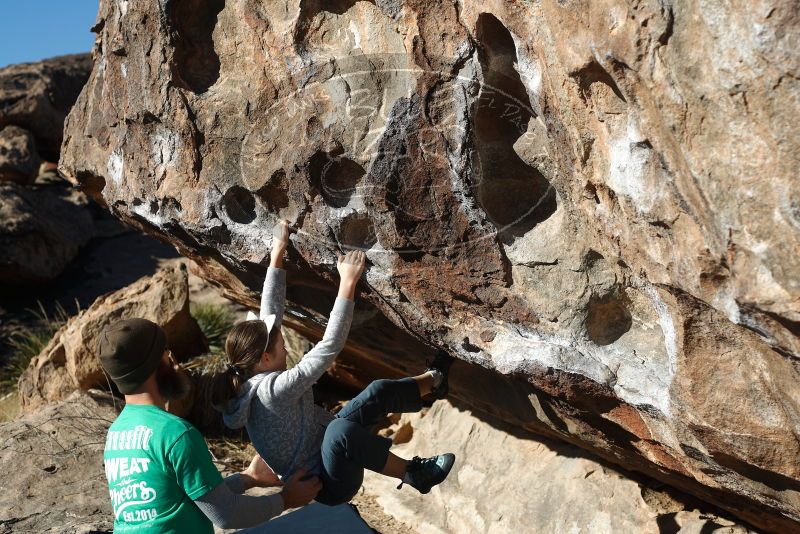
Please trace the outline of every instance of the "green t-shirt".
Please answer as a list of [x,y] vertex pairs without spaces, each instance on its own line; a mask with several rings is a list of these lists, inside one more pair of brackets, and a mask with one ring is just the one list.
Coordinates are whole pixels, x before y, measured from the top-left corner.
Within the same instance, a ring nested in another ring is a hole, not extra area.
[[214,465],[203,437],[190,423],[155,406],[127,404],[111,426],[107,436],[104,455],[105,470],[115,517],[114,532],[146,531],[151,532],[190,532],[194,533],[213,532],[213,525],[192,501],[202,496],[222,482],[222,476]]

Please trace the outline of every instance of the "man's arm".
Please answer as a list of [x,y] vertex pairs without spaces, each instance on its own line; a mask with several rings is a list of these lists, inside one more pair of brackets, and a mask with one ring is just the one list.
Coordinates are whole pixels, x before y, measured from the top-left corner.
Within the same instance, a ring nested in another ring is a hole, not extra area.
[[227,483],[221,483],[212,490],[198,498],[194,502],[207,518],[216,526],[225,529],[244,528],[254,526],[265,522],[281,514],[284,509],[284,503],[280,493],[261,496],[251,496],[235,493],[228,487]]
[[[247,480],[245,473],[232,475],[226,478],[225,482],[194,501],[203,513],[218,527],[226,529],[251,527],[267,521],[279,515],[286,509],[296,508],[308,504],[318,493],[323,485],[317,476],[306,480],[299,480],[308,474],[303,468],[290,478],[280,493],[262,496],[251,496],[238,494],[231,489],[228,482],[231,480],[241,487],[242,481]],[[264,484],[265,480],[255,480],[251,478],[250,482],[256,486],[273,485],[271,479]],[[263,462],[257,455],[253,461],[259,460]]]
[[272,313],[276,316],[275,326],[280,327],[284,311],[286,287],[286,272],[283,268],[283,259],[289,243],[289,229],[287,220],[280,220],[273,230],[272,248],[270,255],[270,262],[264,282],[259,317],[263,320]]
[[230,477],[224,482],[216,467],[204,440],[195,428],[191,427],[174,442],[167,452],[167,458],[174,470],[177,482],[186,494],[214,524],[222,528],[244,528],[262,523],[278,515],[286,508],[301,506],[313,499],[321,488],[320,479],[299,480],[306,472],[291,478],[280,493],[266,496],[251,496],[234,493],[230,486],[243,491],[255,485],[269,485],[273,483],[274,472],[270,477],[266,464],[259,466],[255,457],[248,470]]
[[335,358],[345,345],[353,315],[355,286],[364,269],[365,261],[365,253],[360,251],[352,251],[339,258],[337,268],[341,277],[339,291],[322,340],[291,369],[279,374],[270,387],[269,395],[285,397],[290,396],[298,397],[310,389],[313,385],[330,366]]

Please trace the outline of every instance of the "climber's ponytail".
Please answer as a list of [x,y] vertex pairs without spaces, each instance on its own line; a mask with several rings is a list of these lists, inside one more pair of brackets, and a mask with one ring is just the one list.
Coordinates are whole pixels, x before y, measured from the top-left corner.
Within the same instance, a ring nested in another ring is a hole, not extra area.
[[266,324],[260,320],[250,320],[235,325],[228,335],[225,343],[226,363],[225,369],[214,377],[212,388],[212,402],[215,406],[224,407],[231,400],[237,396],[241,385],[254,374],[252,369],[260,360],[264,351],[270,349],[273,341],[277,336],[269,336]]

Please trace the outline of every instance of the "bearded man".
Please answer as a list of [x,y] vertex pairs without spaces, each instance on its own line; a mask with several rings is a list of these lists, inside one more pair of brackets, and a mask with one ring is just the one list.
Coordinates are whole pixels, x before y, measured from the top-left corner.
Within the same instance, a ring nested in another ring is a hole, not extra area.
[[125,407],[108,430],[104,454],[105,470],[115,517],[114,530],[119,533],[134,531],[213,533],[213,524],[223,528],[243,528],[258,525],[280,514],[283,510],[304,505],[314,498],[322,486],[315,476],[304,480],[305,472],[298,473],[287,481],[280,493],[263,496],[243,495],[249,488],[282,485],[279,479],[259,456],[254,457],[249,467],[243,471],[223,478],[214,465],[204,439],[197,429],[187,421],[166,411],[166,403],[180,398],[189,392],[189,380],[178,368],[166,346],[166,337],[159,325],[144,319],[121,320],[101,333],[98,342],[99,358],[103,367],[125,398]]

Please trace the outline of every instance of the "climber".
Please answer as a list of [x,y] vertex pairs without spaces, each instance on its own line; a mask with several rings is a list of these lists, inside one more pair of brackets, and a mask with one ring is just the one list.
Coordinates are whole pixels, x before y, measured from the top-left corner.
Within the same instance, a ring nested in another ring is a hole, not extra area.
[[426,458],[415,457],[408,461],[390,453],[391,440],[371,433],[369,429],[388,413],[417,412],[422,408],[422,397],[429,394],[442,399],[448,391],[448,373],[452,358],[445,353],[439,353],[424,374],[397,380],[376,380],[353,399],[335,416],[313,403],[312,386],[331,365],[345,343],[353,314],[355,287],[364,269],[366,255],[361,251],[350,251],[338,259],[337,268],[341,278],[338,293],[322,340],[292,368],[287,370],[284,342],[280,327],[283,314],[286,284],[282,258],[289,242],[288,222],[280,221],[274,230],[270,265],[267,271],[261,302],[260,318],[245,321],[234,326],[226,339],[227,369],[217,376],[212,392],[214,405],[222,412],[225,424],[232,428],[246,428],[256,450],[279,476],[285,480],[304,468],[312,475],[320,474],[322,488],[315,501],[331,506],[347,502],[356,494],[362,483],[365,468],[400,480],[399,488],[405,483],[424,493],[444,481],[453,465],[455,457],[449,453]]
[[246,470],[223,478],[214,465],[202,435],[188,422],[164,410],[166,403],[183,397],[188,391],[188,378],[179,372],[166,345],[166,334],[157,324],[144,319],[130,319],[117,322],[100,334],[97,348],[102,367],[125,396],[125,407],[110,427],[106,439],[104,455],[105,470],[115,517],[114,531],[214,533],[212,522],[222,528],[242,528],[258,525],[280,514],[283,510],[305,505],[318,493],[321,483],[317,477],[301,480],[307,473],[300,471],[287,481],[280,493],[266,496],[248,496],[242,494],[250,488],[283,485],[260,456],[256,455]]

